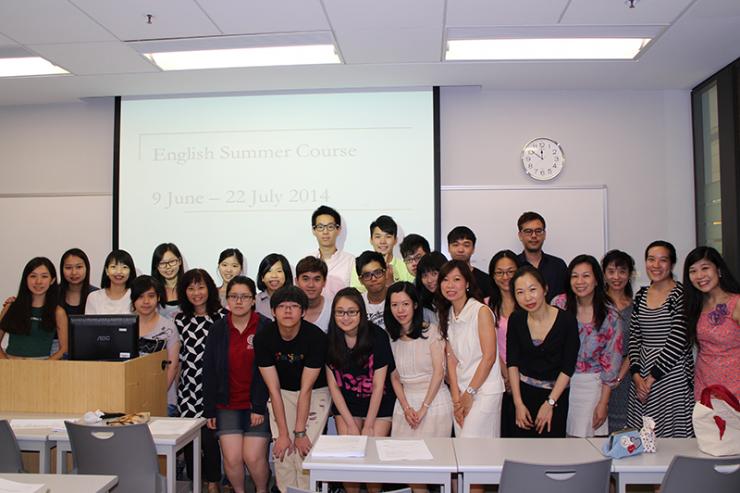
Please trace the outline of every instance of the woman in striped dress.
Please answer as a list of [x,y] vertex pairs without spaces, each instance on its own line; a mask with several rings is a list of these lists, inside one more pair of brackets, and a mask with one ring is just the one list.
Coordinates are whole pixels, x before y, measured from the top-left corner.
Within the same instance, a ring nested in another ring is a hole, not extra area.
[[[181,374],[178,389],[178,404],[181,417],[194,418],[203,417],[204,411],[203,378],[203,361],[206,339],[214,322],[220,319],[225,313],[221,306],[219,291],[209,273],[202,269],[193,269],[184,273],[178,286],[178,298],[181,310],[175,318],[175,324],[178,330],[181,342],[180,360]],[[221,475],[221,452],[214,430],[204,426],[201,430],[201,446],[203,479],[208,483],[208,493],[218,491]],[[185,448],[187,470],[191,479],[193,475],[192,444]]]
[[647,274],[651,282],[650,286],[640,290],[636,297],[630,325],[629,360],[634,385],[630,389],[628,404],[628,426],[638,428],[642,427],[642,416],[650,416],[656,423],[656,435],[660,437],[677,438],[693,436],[692,420],[693,396],[693,363],[683,308],[683,286],[672,278],[672,269],[676,262],[676,250],[670,243],[663,241],[654,241],[647,247],[645,256]]

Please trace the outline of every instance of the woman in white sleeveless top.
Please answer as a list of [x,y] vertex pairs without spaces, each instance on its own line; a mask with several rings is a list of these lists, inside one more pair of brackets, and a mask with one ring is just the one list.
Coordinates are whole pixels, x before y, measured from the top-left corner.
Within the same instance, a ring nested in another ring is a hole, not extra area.
[[439,307],[440,331],[443,337],[448,340],[448,374],[454,409],[455,423],[455,437],[500,437],[501,405],[504,385],[498,360],[494,316],[488,307],[476,299],[478,290],[470,267],[465,262],[453,260],[442,266],[439,275],[439,288],[436,293],[436,301]]

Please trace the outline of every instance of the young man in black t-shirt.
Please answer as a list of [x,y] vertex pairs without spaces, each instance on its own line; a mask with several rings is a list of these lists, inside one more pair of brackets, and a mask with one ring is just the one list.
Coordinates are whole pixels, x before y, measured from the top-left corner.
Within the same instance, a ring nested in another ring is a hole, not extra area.
[[493,283],[489,275],[483,271],[472,266],[471,258],[475,251],[475,247],[477,239],[476,236],[471,229],[465,226],[456,226],[447,234],[448,250],[453,260],[459,260],[464,262],[469,265],[474,276],[478,288],[485,299],[489,298],[493,292]]
[[286,286],[272,294],[270,301],[275,320],[268,329],[257,334],[254,341],[256,361],[269,392],[270,399],[268,403],[273,444],[274,465],[277,487],[284,493],[289,485],[307,490],[309,486],[309,474],[302,468],[303,459],[324,429],[331,407],[331,400],[324,371],[327,347],[327,337],[321,329],[302,319],[309,302],[304,292],[294,286]]

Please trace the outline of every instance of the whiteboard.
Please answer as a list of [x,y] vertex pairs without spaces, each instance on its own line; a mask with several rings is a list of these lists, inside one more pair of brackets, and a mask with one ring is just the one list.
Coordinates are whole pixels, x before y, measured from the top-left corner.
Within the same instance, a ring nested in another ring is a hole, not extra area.
[[61,256],[68,248],[79,247],[88,254],[91,264],[91,283],[99,285],[105,258],[111,249],[112,198],[110,194],[0,194],[0,226],[2,230],[2,238],[0,270],[0,297],[3,301],[8,296],[16,296],[24,266],[32,258],[38,256],[48,257],[58,270]]
[[492,256],[501,249],[512,249],[516,254],[523,250],[517,236],[517,220],[524,211],[534,211],[539,213],[546,219],[547,235],[543,250],[547,253],[563,258],[566,264],[577,255],[585,253],[600,259],[607,250],[608,241],[607,228],[607,190],[605,186],[579,187],[480,186],[441,186],[441,243],[444,254],[448,254],[446,235],[454,226],[463,225],[470,227],[477,236],[476,250],[472,260],[473,265],[486,272]]

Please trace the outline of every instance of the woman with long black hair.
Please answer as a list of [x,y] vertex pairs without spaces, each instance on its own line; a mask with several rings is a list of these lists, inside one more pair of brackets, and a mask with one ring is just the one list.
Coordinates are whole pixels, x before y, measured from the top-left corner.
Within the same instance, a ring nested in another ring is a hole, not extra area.
[[689,253],[684,264],[685,303],[689,337],[697,346],[696,369],[694,383],[694,395],[696,400],[700,400],[702,390],[707,386],[717,384],[723,385],[740,399],[740,302],[740,285],[718,251],[712,247],[700,246]]

